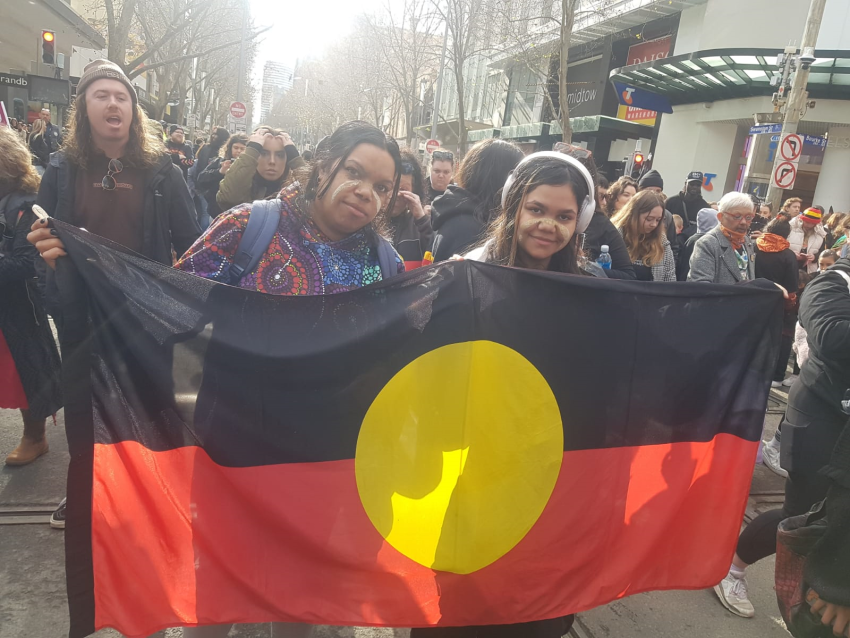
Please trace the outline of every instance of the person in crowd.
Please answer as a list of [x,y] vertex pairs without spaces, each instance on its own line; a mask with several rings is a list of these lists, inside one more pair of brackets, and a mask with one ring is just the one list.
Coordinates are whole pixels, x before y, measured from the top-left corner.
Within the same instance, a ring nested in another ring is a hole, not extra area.
[[198,176],[196,182],[196,187],[207,203],[207,212],[210,217],[214,218],[222,212],[216,200],[221,181],[227,173],[232,165],[247,148],[248,136],[238,132],[228,139],[223,157],[216,156],[212,158],[207,166]]
[[788,237],[791,231],[789,223],[783,219],[776,219],[769,222],[764,232],[756,241],[755,277],[767,279],[781,286],[788,291],[789,297],[786,302],[780,345],[772,386],[777,388],[782,387],[793,343],[793,335],[797,320],[796,301],[796,292],[798,288],[798,272],[796,256],[789,246]]
[[596,210],[604,213],[607,209],[607,192],[610,187],[610,182],[606,176],[602,173],[597,171],[596,178],[597,187],[596,188]]
[[432,153],[429,180],[428,179],[427,200],[428,204],[433,204],[434,200],[445,192],[449,185],[453,183],[455,165],[454,162],[454,153],[447,151],[443,151],[437,150]]
[[47,141],[49,152],[51,154],[59,150],[63,142],[63,138],[61,128],[52,123],[50,110],[47,108],[43,108],[40,113],[40,118],[44,123],[45,129],[44,134]]
[[662,222],[664,215],[663,201],[658,194],[650,190],[644,190],[629,200],[611,221],[622,235],[635,271],[637,280],[642,281],[676,281],[675,259]]
[[309,162],[313,160],[313,152],[310,150],[306,150],[302,153],[302,157],[305,162]]
[[195,139],[193,146],[193,153],[196,158],[199,152],[207,142],[206,137],[200,136]]
[[821,252],[818,258],[818,264],[819,272],[823,272],[834,265],[838,260],[840,258],[838,252],[831,249],[828,249]]
[[401,150],[401,175],[398,196],[393,207],[388,216],[388,230],[393,246],[405,262],[406,269],[410,270],[421,265],[425,252],[431,248],[434,236],[431,224],[431,215],[425,212],[423,205],[425,179],[423,170],[416,153],[406,148]]
[[800,213],[802,206],[802,199],[797,197],[793,197],[784,201],[781,207],[781,211],[787,214],[790,218],[794,218]]
[[682,218],[678,215],[672,215],[675,226],[677,235],[679,235],[683,232],[684,228],[684,224]]
[[[521,150],[511,142],[497,139],[489,139],[476,144],[469,150],[459,168],[457,175],[457,184],[449,184],[442,196],[432,202],[431,211],[434,240],[432,251],[435,262],[443,261],[466,251],[479,242],[500,207],[500,194],[506,178],[523,157]],[[444,170],[450,165],[448,160],[432,160],[438,168]]]
[[684,222],[686,239],[693,233],[698,212],[702,209],[711,207],[702,196],[702,188],[704,177],[703,173],[698,171],[692,171],[687,177],[683,190],[668,199],[666,205],[671,214],[677,214],[681,216]]
[[824,246],[828,248],[833,248],[835,244],[844,233],[842,226],[845,220],[848,216],[843,213],[835,212],[829,216],[829,219],[824,221],[824,227],[827,232],[825,239]]
[[770,204],[761,202],[755,195],[751,195],[754,201],[755,209],[757,213],[750,226],[749,232],[752,238],[756,239],[764,232],[767,225],[772,217]]
[[840,251],[847,245],[848,234],[850,234],[850,214],[846,214],[841,220],[834,231],[836,238],[831,247],[832,249]]
[[[77,96],[71,114],[67,138],[61,151],[52,155],[38,193],[37,203],[55,219],[79,226],[166,265],[172,265],[172,251],[181,254],[192,245],[200,232],[189,192],[181,173],[167,153],[157,131],[140,108],[134,86],[120,68],[110,61],[99,59],[86,65],[77,87]],[[34,245],[49,268],[39,276],[44,279],[46,307],[56,321],[61,343],[62,335],[61,314],[53,271],[57,259],[66,254],[61,241],[45,221],[39,220],[33,224],[27,240]],[[64,501],[50,519],[53,527],[64,528],[65,506]]]
[[606,212],[610,219],[614,217],[637,192],[638,184],[633,179],[624,176],[620,178],[613,184],[609,187],[606,198]]
[[204,230],[209,226],[210,220],[208,200],[198,187],[198,180],[200,175],[208,166],[214,157],[218,157],[222,148],[227,142],[230,136],[229,132],[224,127],[214,127],[208,144],[202,144],[195,154],[195,161],[188,171],[188,181],[193,197],[200,226]]
[[[662,226],[665,230],[667,238],[670,243],[674,258],[677,258],[682,244],[692,233],[680,236],[684,229],[684,222],[681,230],[678,229],[674,220],[673,215],[670,211],[666,209],[666,199],[663,199],[664,213],[664,217],[662,221]],[[663,180],[659,172],[653,169],[644,174],[638,183],[638,191],[651,190],[664,198],[663,189],[664,185]]]
[[690,270],[687,281],[696,281],[731,284],[754,279],[754,249],[747,232],[755,215],[752,199],[746,194],[733,191],[723,196],[719,203],[719,210],[717,214],[719,225],[707,233],[696,242],[690,261]]
[[[465,259],[506,266],[581,275],[578,265],[578,236],[587,229],[596,207],[593,196],[595,186],[591,175],[579,160],[561,152],[545,151],[532,154],[524,158],[504,185],[501,210],[480,245],[465,255]],[[574,620],[573,616],[511,625],[493,625],[484,627],[428,628],[411,629],[410,638],[476,638],[480,637],[519,638],[559,638],[568,632]]]
[[11,467],[29,464],[48,451],[45,427],[47,417],[55,414],[62,406],[59,355],[41,298],[37,291],[35,263],[39,252],[26,240],[29,229],[36,218],[32,210],[37,194],[40,179],[32,163],[30,152],[16,131],[0,126],[0,224],[5,230],[0,235],[0,358],[0,409],[19,409],[23,420],[23,435],[18,446],[6,456],[5,463]]
[[265,126],[259,126],[251,135],[245,150],[227,170],[220,184],[216,199],[219,209],[225,211],[238,205],[270,197],[281,191],[282,187],[290,182],[292,173],[305,165],[289,135],[280,130]]
[[[175,267],[195,275],[270,294],[285,295],[322,295],[349,291],[404,272],[404,263],[383,235],[387,214],[393,210],[403,172],[403,161],[400,150],[394,139],[367,122],[354,121],[344,124],[333,133],[305,173],[304,178],[284,188],[275,202],[280,207],[280,218],[277,230],[257,266],[234,281],[230,270],[237,247],[250,219],[252,204],[246,203],[220,215],[201,238],[184,254]],[[183,629],[185,638],[224,638],[232,628],[227,625]],[[273,623],[275,637],[295,638],[310,635],[311,625]],[[392,255],[390,263],[381,255]]]
[[39,119],[33,123],[33,130],[29,138],[29,148],[33,157],[33,163],[36,167],[37,172],[42,176],[46,169],[50,158],[50,153],[47,139],[45,133],[45,125],[43,120]]
[[[735,614],[750,618],[756,613],[747,593],[746,567],[776,552],[777,525],[784,519],[805,513],[827,495],[831,480],[821,472],[828,464],[847,420],[841,403],[850,384],[850,338],[850,260],[842,258],[828,272],[813,278],[800,302],[799,322],[808,335],[809,355],[797,381],[789,391],[787,410],[782,423],[781,464],[788,474],[785,486],[785,499],[782,508],[771,510],[756,517],[741,534],[729,573],[715,588],[715,592],[724,606]],[[846,564],[839,568],[847,573]]]
[[194,163],[194,154],[191,145],[185,142],[185,134],[183,128],[176,124],[172,124],[169,129],[169,138],[166,144],[166,147],[171,156],[173,163],[181,169],[184,179],[188,181],[188,172]]
[[719,202],[715,201],[716,202],[711,202],[708,207],[714,210],[717,211],[719,207]]
[[805,270],[810,273],[814,273],[818,270],[817,257],[824,245],[824,240],[826,236],[826,232],[821,223],[822,215],[821,211],[813,207],[807,209],[790,221],[791,233],[788,238],[792,249],[797,256],[798,264],[801,270]]
[[708,232],[719,224],[718,215],[717,211],[712,208],[704,208],[699,211],[697,215],[696,233],[686,240],[677,259],[677,264],[676,269],[678,281],[687,281],[690,270],[690,260],[697,241]]

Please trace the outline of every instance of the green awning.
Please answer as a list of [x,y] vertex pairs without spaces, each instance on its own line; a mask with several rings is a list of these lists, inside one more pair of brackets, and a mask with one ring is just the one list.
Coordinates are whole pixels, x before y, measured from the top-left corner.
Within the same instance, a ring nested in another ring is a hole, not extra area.
[[[697,103],[749,97],[771,96],[776,90],[770,83],[774,76],[781,76],[781,70],[777,66],[777,58],[782,53],[781,49],[746,48],[705,50],[615,69],[610,72],[610,80],[634,86],[666,96],[673,105]],[[817,58],[811,69],[808,84],[809,96],[813,99],[850,99],[850,51],[824,50],[816,52]]]
[[470,131],[467,135],[467,140],[470,142],[476,142],[488,139],[500,137],[500,129],[496,128],[491,128],[482,130]]
[[537,122],[524,124],[502,127],[500,133],[500,138],[505,139],[535,138],[548,134],[549,123]]
[[[597,133],[606,133],[613,137],[629,139],[652,138],[654,127],[607,116],[597,115],[571,118],[570,123],[574,134]],[[560,121],[552,121],[549,131],[550,135],[561,135],[563,131]]]

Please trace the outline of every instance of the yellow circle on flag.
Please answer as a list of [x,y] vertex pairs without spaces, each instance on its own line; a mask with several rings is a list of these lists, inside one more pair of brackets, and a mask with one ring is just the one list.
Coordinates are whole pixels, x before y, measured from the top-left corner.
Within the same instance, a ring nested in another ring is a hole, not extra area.
[[536,523],[553,491],[563,458],[563,426],[557,402],[546,380],[528,360],[511,348],[487,340],[446,345],[420,356],[395,375],[376,397],[365,417],[358,438],[355,461],[357,487],[366,513],[377,530],[396,550],[420,564],[440,571],[468,574],[489,565],[510,551]]

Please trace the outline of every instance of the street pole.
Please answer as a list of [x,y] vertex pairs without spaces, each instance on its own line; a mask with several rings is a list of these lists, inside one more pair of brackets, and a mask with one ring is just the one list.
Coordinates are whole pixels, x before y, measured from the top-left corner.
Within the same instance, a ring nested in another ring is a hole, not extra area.
[[246,36],[248,24],[249,12],[249,8],[247,0],[243,0],[243,20],[240,43],[239,56],[239,62],[236,95],[236,101],[241,102],[242,100],[246,53]]
[[[786,106],[783,127],[780,137],[780,145],[786,136],[797,132],[798,126],[808,98],[807,85],[810,72],[810,64],[802,65],[799,57],[808,56],[813,57],[824,12],[826,0],[811,0],[800,50],[800,55],[797,59],[797,68]],[[774,165],[771,172],[771,180],[766,200],[771,203],[774,210],[778,210],[783,190],[773,185],[773,176],[779,166],[783,161],[781,153],[777,152]]]
[[444,29],[445,32],[442,47],[442,51],[439,70],[434,98],[434,104],[432,116],[431,139],[437,139],[437,131],[439,119],[439,115],[443,78],[445,67],[445,61],[447,49],[448,33],[448,23],[446,22]]

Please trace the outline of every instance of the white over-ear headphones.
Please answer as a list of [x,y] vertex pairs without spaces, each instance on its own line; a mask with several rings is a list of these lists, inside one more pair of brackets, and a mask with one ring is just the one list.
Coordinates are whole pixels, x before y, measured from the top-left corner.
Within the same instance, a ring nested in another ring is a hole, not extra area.
[[565,154],[554,151],[538,151],[523,158],[507,178],[502,191],[501,200],[502,208],[504,208],[507,198],[507,194],[514,183],[516,170],[525,163],[537,158],[553,158],[558,159],[576,168],[586,181],[588,191],[588,195],[580,205],[576,233],[584,233],[592,218],[596,208],[595,197],[595,188],[593,180],[587,168],[574,158]]

